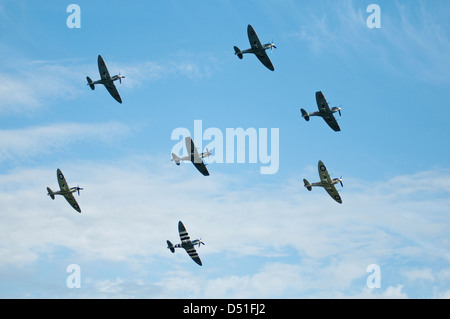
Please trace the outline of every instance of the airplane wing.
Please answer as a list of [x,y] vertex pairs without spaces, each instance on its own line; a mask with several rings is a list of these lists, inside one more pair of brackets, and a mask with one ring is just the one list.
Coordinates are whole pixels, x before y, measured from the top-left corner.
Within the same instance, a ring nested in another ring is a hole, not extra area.
[[70,189],[66,182],[65,178],[60,169],[57,169],[57,175],[59,186],[61,191],[69,191]]
[[254,29],[251,25],[248,25],[248,36],[250,44],[252,49],[262,49],[263,47]]
[[340,131],[340,128],[335,118],[331,113],[329,116],[327,116],[323,117],[327,124],[335,131]]
[[263,49],[263,47],[254,29],[251,25],[248,25],[248,36],[250,44],[252,49],[258,50],[262,50],[260,52],[256,53],[255,54],[260,61],[269,69],[273,71],[274,71],[274,67],[266,52]]
[[[57,168],[57,176],[60,189],[64,192],[69,192],[70,190],[69,186],[68,186],[64,176],[59,168],[58,170]],[[72,194],[73,193],[66,193],[68,194],[64,194],[64,196],[71,206],[77,211],[81,213],[81,210],[78,204]]]
[[319,161],[318,164],[318,169],[320,178],[322,183],[332,184],[332,181],[326,167],[325,166],[322,161]]
[[[185,227],[181,221],[180,220],[178,225],[180,238],[182,242],[188,240],[190,240],[190,238],[187,232]],[[190,247],[190,248],[185,249],[186,251],[189,255],[195,262],[201,266],[203,264],[202,263],[194,247]]]
[[190,238],[183,223],[180,221],[179,220],[178,227],[179,231],[179,235],[182,242],[183,241],[190,240]]
[[274,67],[266,52],[264,51],[262,51],[258,53],[255,53],[256,56],[261,62],[263,64],[269,69],[272,71],[274,71]]
[[343,203],[340,196],[332,182],[332,181],[328,172],[325,166],[322,161],[319,161],[318,164],[319,175],[324,188],[331,197],[339,203]]
[[334,116],[331,112],[328,103],[326,99],[321,91],[317,91],[319,92],[316,92],[316,100],[319,111],[324,112],[329,115],[323,116],[323,118],[330,127],[335,131],[340,131],[340,128]]
[[331,185],[324,187],[328,194],[336,201],[341,204],[342,204],[342,200],[334,185]]
[[116,88],[116,87],[112,81],[104,85],[108,91],[115,99],[117,101],[120,103],[122,103],[122,100]]
[[189,249],[186,249],[186,251],[189,255],[198,265],[202,266],[202,263],[200,257],[199,258],[198,254],[194,248],[193,247]]
[[81,213],[81,210],[72,193],[69,193],[64,195],[65,198],[74,209],[80,213]]
[[203,162],[203,161],[200,163],[193,163],[195,167],[196,167],[198,171],[202,173],[202,175],[207,176],[209,176],[209,172],[206,167],[206,166]]
[[110,81],[104,84],[109,93],[114,97],[114,99],[120,103],[122,103],[122,100],[113,82],[111,79],[109,72],[103,59],[100,54],[98,57],[98,66],[100,75],[102,80]]
[[100,54],[98,57],[98,66],[100,75],[102,80],[110,80],[111,78],[109,72],[103,59]]
[[319,111],[328,111],[330,110],[328,104],[327,100],[326,99],[321,91],[317,91],[319,92],[316,92],[316,100]]
[[209,172],[206,167],[204,163],[202,158],[198,152],[191,137],[186,137],[185,140],[187,152],[188,152],[192,163],[197,169],[200,172],[205,176],[209,176]]

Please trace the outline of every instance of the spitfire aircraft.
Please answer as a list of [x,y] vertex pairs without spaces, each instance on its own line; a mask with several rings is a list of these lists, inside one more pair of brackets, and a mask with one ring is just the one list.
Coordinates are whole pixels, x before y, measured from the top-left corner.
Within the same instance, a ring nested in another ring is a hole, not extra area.
[[120,75],[114,75],[112,78],[109,73],[103,58],[99,54],[98,59],[98,66],[101,79],[96,81],[92,81],[90,77],[86,77],[88,84],[93,91],[95,88],[95,84],[103,84],[111,95],[115,98],[114,99],[120,103],[122,103],[122,100],[114,84],[114,81],[119,80],[120,84],[122,78],[126,77],[119,74]]
[[55,195],[61,195],[65,197],[65,198],[74,209],[80,213],[81,213],[81,210],[73,195],[74,192],[78,192],[78,195],[80,195],[80,190],[84,189],[79,187],[80,186],[69,188],[69,187],[65,179],[65,178],[60,169],[57,169],[57,177],[60,189],[60,191],[53,192],[48,186],[47,188],[48,194],[53,200],[55,199]]
[[196,168],[205,176],[209,176],[209,173],[204,162],[203,162],[202,158],[207,157],[213,154],[209,151],[199,154],[197,150],[191,137],[185,137],[186,148],[189,155],[182,157],[177,156],[176,154],[172,153],[172,160],[179,166],[181,161],[191,161]]
[[308,113],[302,108],[301,110],[302,116],[308,122],[310,116],[318,116],[322,117],[329,126],[335,131],[340,131],[340,128],[333,114],[333,113],[338,112],[341,116],[341,107],[334,107],[330,108],[322,92],[318,91],[316,94],[316,100],[319,111]]
[[241,51],[237,46],[234,46],[235,54],[241,59],[243,58],[243,54],[247,53],[251,53],[255,54],[258,59],[270,70],[274,71],[274,67],[266,52],[267,49],[271,49],[271,52],[276,47],[273,42],[262,45],[254,29],[251,25],[248,25],[247,31],[250,44],[252,48]]
[[342,204],[342,200],[334,185],[335,184],[339,182],[343,188],[342,179],[343,178],[337,178],[331,179],[329,174],[325,166],[322,161],[319,160],[318,164],[318,168],[319,174],[321,181],[319,182],[314,183],[310,184],[306,179],[303,179],[304,183],[304,186],[309,190],[307,191],[311,191],[312,187],[318,186],[323,187],[332,198],[339,203]]
[[167,242],[167,248],[173,253],[175,252],[175,248],[184,248],[189,255],[198,265],[202,266],[202,263],[195,249],[195,245],[198,245],[200,247],[201,244],[205,245],[204,244],[201,240],[202,239],[198,239],[191,241],[185,227],[181,221],[179,221],[178,225],[179,235],[181,240],[180,244],[173,245],[168,239]]

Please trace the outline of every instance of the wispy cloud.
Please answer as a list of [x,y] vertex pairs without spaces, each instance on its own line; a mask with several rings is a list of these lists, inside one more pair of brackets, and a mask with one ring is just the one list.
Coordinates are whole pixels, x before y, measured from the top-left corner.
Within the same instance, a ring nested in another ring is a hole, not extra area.
[[118,61],[111,63],[111,68],[115,70],[120,70],[121,74],[126,75],[126,83],[124,82],[124,87],[140,87],[144,86],[149,82],[157,81],[180,77],[187,78],[193,80],[198,80],[210,77],[217,68],[218,61],[213,55],[204,53],[200,55],[184,52],[184,54],[174,55],[168,59],[136,62],[132,63],[126,62],[119,64]]
[[392,49],[392,54],[398,54],[399,58],[396,62],[401,63],[407,68],[411,70],[409,73],[423,78],[433,83],[449,82],[450,74],[450,58],[447,53],[450,49],[450,38],[447,30],[441,23],[449,13],[448,3],[444,1],[435,3],[431,6],[427,6],[424,2],[419,1],[416,6],[406,5],[398,3],[396,6],[400,20],[397,24],[395,16],[390,15],[386,22],[386,27],[389,31],[385,33],[386,39],[389,43]]
[[[94,56],[91,63],[77,59],[55,61],[17,60],[9,58],[8,65],[4,65],[0,75],[2,82],[0,89],[0,114],[20,114],[32,112],[38,110],[45,105],[57,101],[72,100],[90,92],[86,88],[86,76],[90,76],[94,80],[99,79],[97,64],[97,57]],[[106,61],[111,75],[120,74],[125,75],[127,79],[123,81],[121,89],[140,88],[153,81],[163,80],[168,78],[185,77],[192,79],[201,79],[205,77],[209,77],[217,66],[217,60],[212,56],[203,53],[202,57],[186,54],[182,56],[176,56],[164,61],[143,61],[131,63],[120,61]]]
[[80,123],[72,123],[60,123],[43,126],[30,127],[22,129],[4,130],[0,130],[0,161],[23,159],[45,154],[50,154],[66,147],[72,143],[79,142],[87,142],[100,141],[105,142],[112,141],[114,138],[126,136],[129,132],[129,128],[119,122],[97,123],[92,124]]
[[337,56],[346,63],[355,59],[363,59],[367,64],[380,66],[389,71],[405,77],[413,77],[433,83],[447,82],[450,77],[450,58],[448,54],[450,47],[450,39],[447,30],[441,23],[448,16],[449,8],[445,1],[439,1],[430,6],[421,1],[415,1],[415,6],[409,1],[407,5],[400,2],[385,4],[380,4],[381,12],[381,29],[371,29],[367,27],[366,20],[370,13],[365,12],[367,4],[357,1],[328,1],[317,4],[318,10],[308,8],[301,10],[294,5],[291,14],[301,14],[300,25],[285,36],[305,42],[307,48],[316,53]]
[[86,65],[80,65],[72,61],[37,61],[15,60],[1,71],[0,76],[3,80],[0,89],[0,112],[4,114],[13,113],[21,113],[34,111],[45,104],[60,100],[65,101],[69,99],[73,99],[82,93],[83,86],[80,85],[85,78]]

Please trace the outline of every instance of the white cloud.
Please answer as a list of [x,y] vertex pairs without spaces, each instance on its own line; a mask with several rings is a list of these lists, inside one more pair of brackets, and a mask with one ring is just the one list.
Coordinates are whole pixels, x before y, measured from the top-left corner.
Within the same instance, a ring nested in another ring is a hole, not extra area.
[[435,280],[435,276],[431,268],[426,268],[424,269],[417,269],[407,270],[403,271],[403,273],[408,279],[408,280],[413,282],[418,280],[433,281]]
[[[118,289],[124,285],[132,285],[138,296],[139,287],[156,297],[194,296],[205,297],[342,297],[355,295],[353,286],[365,286],[367,264],[378,263],[384,269],[404,260],[428,270],[421,276],[434,277],[441,269],[433,264],[422,263],[427,260],[448,260],[448,244],[446,240],[449,221],[443,214],[448,206],[448,197],[434,196],[436,190],[430,182],[417,191],[405,192],[405,188],[415,183],[417,175],[399,177],[393,180],[404,180],[405,184],[399,188],[391,187],[388,194],[382,189],[391,182],[375,184],[366,189],[343,189],[344,204],[338,206],[324,191],[306,192],[302,185],[289,182],[284,187],[260,188],[257,184],[244,189],[235,190],[233,186],[245,183],[245,176],[233,177],[214,174],[207,178],[197,174],[182,178],[186,171],[182,172],[165,158],[135,158],[125,157],[114,164],[78,162],[64,172],[70,184],[80,183],[84,190],[78,199],[82,210],[81,214],[76,213],[61,196],[52,201],[46,194],[45,186],[57,187],[55,168],[41,168],[18,171],[0,177],[0,198],[3,208],[0,226],[0,269],[9,265],[23,266],[33,264],[40,256],[50,254],[55,247],[64,247],[70,250],[75,262],[94,263],[99,261],[122,264],[142,274],[142,282],[119,275],[122,280],[106,279],[99,291],[109,295],[126,295],[127,291]],[[205,265],[199,269],[202,273],[187,271],[173,273],[174,269],[196,266],[182,250],[172,254],[166,249],[165,240],[178,241],[177,220],[183,220],[192,238],[202,237],[206,244],[199,253]],[[383,286],[388,297],[404,297],[409,286],[399,280],[406,278],[399,271],[396,279],[390,279],[383,275]],[[450,173],[420,172],[424,179],[432,176],[436,183],[445,184],[450,178]],[[158,280],[145,280],[146,268],[156,269],[164,276]],[[245,260],[252,261],[241,274],[233,274],[233,266]],[[163,271],[158,267],[167,263],[173,265]],[[417,193],[428,192],[428,197],[417,198]],[[211,266],[216,259],[223,260],[224,264]],[[262,264],[255,264],[253,258],[265,260]],[[427,206],[429,210],[423,213],[420,208]],[[181,294],[179,287],[186,289]]]
[[405,298],[408,296],[402,291],[403,289],[403,285],[398,285],[394,287],[393,286],[389,286],[383,294],[383,297],[388,298]]

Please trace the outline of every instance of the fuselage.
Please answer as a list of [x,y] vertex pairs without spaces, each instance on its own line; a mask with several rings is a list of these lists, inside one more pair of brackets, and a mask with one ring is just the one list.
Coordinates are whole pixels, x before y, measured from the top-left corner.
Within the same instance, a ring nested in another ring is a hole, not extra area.
[[116,75],[114,76],[109,79],[101,79],[93,82],[93,84],[107,84],[118,80],[123,76]]
[[343,180],[340,178],[334,178],[331,183],[320,181],[322,182],[316,182],[311,184],[312,187],[325,187],[325,188],[331,185],[333,185],[338,183]]
[[328,117],[332,115],[333,113],[337,112],[342,108],[338,107],[334,107],[330,109],[328,106],[326,106],[314,112],[308,114],[308,116],[313,116]]
[[199,245],[201,241],[198,239],[192,241],[188,240],[182,241],[181,243],[174,245],[174,248],[180,248],[189,249],[194,248],[195,245]]
[[63,195],[63,196],[67,194],[73,193],[78,191],[78,188],[77,187],[73,187],[68,190],[70,191],[64,191],[62,190],[58,191],[52,193],[55,195]]
[[261,52],[276,46],[272,43],[268,43],[259,48],[252,48],[244,50],[240,52],[241,54],[248,53],[253,53],[253,54]]
[[[194,155],[192,154],[193,155],[182,156],[184,157],[179,157],[178,160],[183,161],[189,161],[194,162]],[[200,154],[201,159],[202,158],[208,157],[212,155],[213,154],[209,151],[205,152]]]

